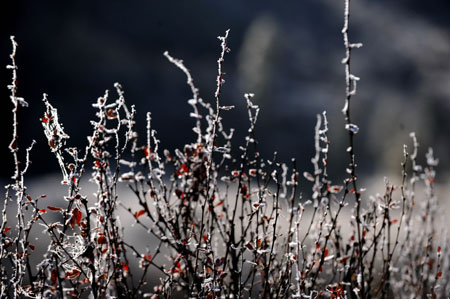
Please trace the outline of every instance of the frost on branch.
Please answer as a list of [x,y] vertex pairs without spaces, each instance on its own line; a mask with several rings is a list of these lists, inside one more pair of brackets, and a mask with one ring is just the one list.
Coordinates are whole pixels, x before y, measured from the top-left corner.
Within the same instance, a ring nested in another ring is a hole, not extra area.
[[[218,62],[217,86],[212,105],[202,100],[187,69],[182,62],[165,53],[166,57],[186,74],[193,97],[187,101],[193,109],[195,140],[176,150],[160,149],[161,143],[151,121],[151,113],[146,113],[146,130],[142,137],[138,134],[135,107],[128,108],[121,85],[115,84],[118,99],[112,102],[108,91],[93,104],[97,117],[89,123],[94,127],[84,153],[65,144],[69,137],[64,131],[57,112],[44,95],[46,111],[41,121],[51,150],[56,156],[68,186],[68,193],[56,204],[45,202],[45,196],[31,196],[23,183],[23,176],[29,164],[29,147],[24,169],[15,178],[15,185],[7,185],[0,231],[0,297],[20,297],[167,298],[182,296],[189,298],[244,298],[248,297],[275,298],[387,298],[398,294],[410,297],[444,297],[449,291],[449,243],[435,224],[439,211],[434,188],[437,160],[429,149],[424,168],[416,163],[418,144],[413,133],[414,150],[410,157],[404,146],[400,185],[396,186],[386,179],[382,193],[365,198],[364,188],[358,188],[353,138],[359,128],[351,122],[349,104],[358,79],[349,72],[350,50],[360,45],[348,43],[347,33],[349,10],[347,0],[344,36],[346,40],[346,127],[350,140],[345,153],[351,159],[347,170],[342,169],[342,183],[335,183],[329,176],[329,155],[331,143],[326,112],[317,116],[314,138],[315,153],[311,160],[311,170],[298,169],[295,158],[290,163],[278,162],[276,152],[270,160],[258,153],[257,127],[259,107],[252,102],[254,94],[245,94],[249,123],[247,136],[237,141],[233,138],[234,130],[225,131],[222,118],[234,106],[222,105],[220,96],[225,74],[222,70],[228,32],[221,38],[221,50]],[[36,246],[30,233],[34,224],[40,228],[48,241],[47,251],[34,262]],[[79,182],[88,167],[96,189],[94,194],[82,194]],[[18,223],[15,227],[7,222],[7,202],[16,203]],[[17,136],[15,132],[11,149],[17,162]],[[14,114],[21,101],[14,100]],[[120,184],[128,186],[120,190]]]
[[68,173],[64,162],[64,158],[62,154],[62,150],[65,146],[66,140],[70,138],[64,131],[63,127],[59,120],[58,115],[57,109],[53,107],[50,103],[47,98],[47,94],[43,93],[43,101],[46,107],[46,111],[41,119],[41,123],[43,127],[45,136],[46,136],[50,150],[54,153],[56,157],[63,175],[63,181],[69,181]]
[[346,124],[345,127],[345,129],[353,133],[353,134],[357,134],[359,131],[359,127],[357,125],[353,124]]

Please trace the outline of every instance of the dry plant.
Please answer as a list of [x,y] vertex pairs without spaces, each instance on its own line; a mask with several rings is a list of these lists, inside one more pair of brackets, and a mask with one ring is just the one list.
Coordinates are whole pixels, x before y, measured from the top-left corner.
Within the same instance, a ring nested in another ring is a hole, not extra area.
[[[193,97],[187,101],[192,107],[196,140],[176,151],[161,150],[156,132],[152,127],[151,114],[147,113],[146,135],[143,139],[136,132],[135,107],[127,105],[122,87],[115,83],[116,98],[112,100],[108,91],[94,103],[97,119],[91,122],[93,131],[85,148],[67,147],[68,138],[57,112],[44,93],[43,99],[46,109],[41,120],[50,150],[54,153],[62,173],[62,183],[68,190],[57,207],[46,204],[45,195],[37,196],[26,188],[25,179],[34,142],[27,148],[25,158],[19,155],[17,110],[29,105],[17,95],[16,43],[13,36],[11,58],[12,82],[9,86],[13,108],[13,138],[9,147],[15,163],[13,181],[7,186],[2,213],[0,253],[1,298],[52,298],[56,297],[131,298],[139,297],[230,298],[252,297],[271,298],[346,298],[443,297],[450,292],[449,277],[448,241],[435,224],[438,208],[434,188],[436,160],[431,149],[426,154],[426,166],[420,166],[417,161],[419,145],[413,132],[411,151],[404,145],[400,186],[394,186],[386,178],[384,194],[368,197],[358,185],[354,139],[359,130],[351,119],[351,104],[359,78],[351,73],[351,51],[363,45],[349,42],[349,0],[345,0],[344,34],[345,58],[344,57],[346,96],[343,110],[349,139],[347,152],[349,160],[345,181],[334,185],[328,175],[329,126],[325,112],[317,116],[315,131],[315,151],[310,172],[298,170],[294,159],[288,165],[277,160],[276,154],[268,160],[259,155],[255,129],[259,108],[252,101],[254,94],[244,95],[250,121],[248,133],[242,146],[233,147],[233,129],[225,129],[221,120],[232,107],[223,105],[221,99],[224,77],[223,66],[227,52],[228,31],[221,37],[215,103],[209,104],[202,99],[189,71],[182,61],[164,53],[167,59],[185,73]],[[147,251],[128,241],[126,234],[139,229],[147,235]],[[138,205],[121,200],[118,190],[120,184],[128,185]],[[94,194],[85,194],[79,184],[87,178],[98,188]],[[118,213],[122,209],[131,215],[134,223],[121,223]],[[34,244],[31,235],[41,233],[48,244]],[[36,246],[49,246],[43,256],[33,256]],[[311,198],[302,198],[300,186],[312,189]],[[416,190],[424,190],[425,198],[419,200]],[[157,278],[158,283],[150,283],[150,277]],[[351,229],[342,229],[345,222]]]

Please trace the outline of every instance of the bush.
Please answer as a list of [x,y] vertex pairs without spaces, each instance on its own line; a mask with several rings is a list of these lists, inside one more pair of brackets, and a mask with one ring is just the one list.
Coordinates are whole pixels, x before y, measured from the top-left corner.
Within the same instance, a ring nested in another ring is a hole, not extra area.
[[[315,155],[312,159],[313,172],[297,170],[295,159],[288,164],[277,161],[276,154],[268,160],[259,155],[255,130],[259,109],[252,101],[253,94],[245,94],[250,124],[243,146],[233,147],[233,129],[227,130],[222,124],[222,115],[234,107],[222,105],[220,99],[224,81],[223,62],[228,51],[227,42],[229,31],[222,37],[214,106],[203,101],[184,62],[165,53],[166,58],[186,74],[193,98],[188,101],[193,110],[195,141],[174,152],[160,149],[156,132],[151,125],[151,114],[147,113],[147,132],[143,141],[136,132],[135,107],[127,105],[121,85],[115,84],[117,99],[111,101],[108,91],[94,103],[97,119],[92,121],[93,131],[85,148],[68,147],[66,134],[57,113],[45,94],[43,98],[46,109],[41,120],[49,147],[59,164],[68,193],[58,207],[45,204],[45,195],[36,197],[26,188],[25,179],[34,142],[27,148],[25,158],[19,156],[17,110],[29,104],[17,95],[16,41],[12,38],[13,51],[11,57],[12,83],[8,86],[14,107],[13,138],[9,147],[15,163],[13,182],[7,186],[1,222],[1,297],[155,297],[196,297],[205,298],[264,297],[347,298],[438,297],[449,293],[448,276],[449,261],[446,257],[448,242],[435,223],[438,212],[434,188],[436,160],[431,149],[426,153],[427,166],[417,165],[418,143],[412,132],[412,152],[404,145],[400,186],[395,186],[386,179],[384,195],[366,196],[363,188],[359,188],[353,140],[360,129],[351,122],[351,99],[355,95],[358,78],[350,72],[351,51],[362,45],[350,43],[348,36],[349,4],[347,0],[343,33],[346,53],[344,60],[346,89],[344,113],[349,140],[347,152],[349,163],[343,184],[333,184],[328,175],[328,123],[326,113],[317,116],[315,132]],[[119,190],[121,184],[128,185],[137,203],[124,202]],[[98,190],[92,195],[84,193],[80,184],[88,176]],[[145,250],[140,241],[131,242],[130,232],[138,230],[147,235]],[[34,244],[32,237],[38,227],[44,228],[43,238],[47,244]],[[304,199],[299,185],[311,185],[311,195]],[[49,246],[43,257],[33,255],[38,246]],[[425,197],[419,205],[416,193],[419,188],[425,191]],[[119,215],[126,211],[132,220],[121,223]]]

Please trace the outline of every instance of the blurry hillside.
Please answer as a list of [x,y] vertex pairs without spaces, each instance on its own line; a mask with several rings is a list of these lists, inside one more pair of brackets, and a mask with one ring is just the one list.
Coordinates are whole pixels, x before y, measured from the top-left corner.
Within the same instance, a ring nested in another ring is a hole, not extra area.
[[[14,34],[20,45],[17,61],[19,68],[19,95],[25,97],[32,107],[21,111],[20,136],[23,149],[35,138],[38,142],[32,155],[33,164],[30,170],[34,175],[57,171],[57,165],[46,145],[39,121],[44,109],[41,99],[43,91],[48,93],[50,100],[59,110],[67,132],[71,136],[70,145],[84,146],[94,112],[90,105],[117,81],[123,85],[127,101],[136,105],[138,113],[138,127],[145,128],[145,112],[150,110],[163,147],[177,148],[194,137],[191,128],[194,120],[189,118],[190,106],[185,102],[191,96],[184,75],[164,58],[162,54],[166,49],[175,57],[183,59],[191,72],[203,98],[212,102],[215,87],[216,63],[219,47],[216,37],[231,28],[229,44],[232,51],[225,61],[224,105],[236,105],[237,109],[223,114],[229,125],[238,129],[234,145],[241,144],[248,125],[243,92],[256,93],[255,102],[262,107],[258,130],[261,151],[268,157],[277,150],[281,160],[287,161],[294,155],[302,168],[309,167],[309,159],[313,153],[313,130],[316,114],[328,110],[333,144],[329,166],[339,172],[347,162],[337,158],[345,149],[347,143],[341,111],[344,100],[344,73],[340,63],[344,50],[340,32],[343,22],[341,1],[331,0],[287,1],[192,1],[95,1],[70,3],[63,1],[3,1],[1,7],[0,66],[9,64],[10,43],[8,35]],[[353,106],[354,122],[360,126],[362,133],[357,136],[358,163],[362,170],[372,173],[381,168],[398,172],[403,143],[409,143],[408,133],[415,130],[423,147],[433,146],[441,162],[441,170],[450,170],[450,35],[449,4],[444,0],[427,3],[420,1],[376,1],[361,0],[352,2],[352,42],[363,42],[364,48],[353,55],[353,72],[361,78]],[[4,151],[11,140],[11,106],[6,86],[10,80],[10,71],[2,67],[0,73],[2,85],[1,93],[2,129],[1,147]],[[12,173],[9,155],[3,155],[0,176],[4,178]]]

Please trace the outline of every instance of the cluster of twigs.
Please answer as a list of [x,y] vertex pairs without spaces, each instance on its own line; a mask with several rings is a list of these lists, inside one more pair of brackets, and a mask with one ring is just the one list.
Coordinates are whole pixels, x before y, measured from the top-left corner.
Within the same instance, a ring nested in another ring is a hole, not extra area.
[[[9,86],[13,106],[13,139],[9,147],[15,162],[14,182],[7,186],[2,214],[0,252],[1,297],[79,297],[83,296],[129,298],[142,297],[165,298],[180,296],[192,298],[289,297],[315,298],[319,297],[346,298],[439,297],[449,293],[448,275],[450,264],[446,256],[448,241],[437,237],[437,200],[434,193],[435,167],[438,163],[430,149],[426,155],[427,165],[422,167],[417,163],[418,142],[412,133],[412,153],[404,146],[404,160],[401,165],[401,185],[393,186],[386,178],[384,195],[365,196],[364,189],[359,188],[353,140],[359,129],[350,119],[350,102],[359,79],[350,72],[351,50],[362,45],[348,42],[349,4],[346,0],[344,25],[346,92],[344,112],[349,139],[348,152],[350,159],[343,184],[333,184],[328,175],[328,153],[330,144],[326,112],[318,116],[315,131],[315,154],[310,172],[297,170],[295,159],[288,164],[277,161],[276,153],[269,161],[259,155],[255,132],[259,109],[252,101],[254,94],[245,94],[250,124],[243,146],[233,148],[233,129],[227,131],[222,124],[222,115],[234,107],[222,105],[221,93],[224,80],[223,64],[227,51],[228,30],[222,38],[214,106],[201,99],[190,73],[183,62],[165,53],[166,58],[186,74],[193,98],[188,101],[193,110],[195,141],[176,151],[160,150],[156,132],[151,125],[151,114],[147,113],[147,131],[143,141],[136,131],[135,108],[126,104],[122,87],[115,83],[117,98],[111,102],[108,90],[93,106],[98,112],[86,149],[65,146],[68,138],[54,108],[44,94],[45,111],[41,120],[50,150],[55,154],[68,192],[57,207],[45,204],[45,196],[35,196],[25,185],[25,176],[30,163],[29,154],[34,143],[26,150],[25,164],[18,161],[17,110],[28,103],[17,96],[16,42],[12,36],[13,51],[11,55],[13,79]],[[37,246],[30,236],[35,226],[43,227],[48,241],[46,254],[36,258],[33,254]],[[148,235],[147,249],[143,250],[128,238],[132,224]],[[126,184],[134,195],[137,205],[122,201],[118,191],[120,184]],[[79,183],[89,175],[98,189],[93,195],[83,193]],[[312,187],[311,198],[302,198],[299,185]],[[119,211],[129,213],[134,223],[120,223]],[[425,189],[425,198],[419,200],[415,193],[418,188]],[[8,218],[15,210],[16,225],[12,227]],[[149,284],[151,276],[158,279],[158,283]]]

